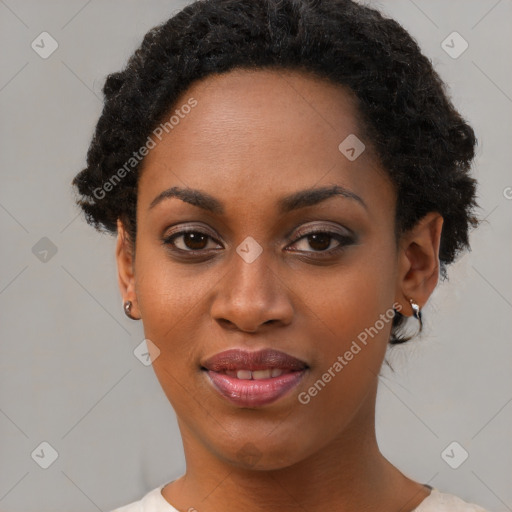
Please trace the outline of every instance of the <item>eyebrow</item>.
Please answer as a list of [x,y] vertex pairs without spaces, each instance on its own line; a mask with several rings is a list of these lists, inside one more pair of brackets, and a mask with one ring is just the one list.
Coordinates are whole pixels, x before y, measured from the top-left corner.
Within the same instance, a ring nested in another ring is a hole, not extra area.
[[[294,210],[318,204],[332,197],[337,196],[355,200],[367,210],[367,205],[360,196],[340,185],[334,185],[332,186],[307,189],[292,193],[292,194],[279,199],[278,203],[278,210],[280,214],[288,213]],[[174,186],[161,192],[158,196],[155,197],[149,206],[148,210],[153,208],[165,199],[174,197],[195,206],[215,214],[223,214],[225,210],[221,202],[211,195],[201,190]]]

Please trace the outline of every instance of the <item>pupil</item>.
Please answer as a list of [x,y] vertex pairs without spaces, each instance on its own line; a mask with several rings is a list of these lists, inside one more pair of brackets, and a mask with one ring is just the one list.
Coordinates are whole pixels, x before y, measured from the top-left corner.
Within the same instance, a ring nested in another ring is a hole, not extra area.
[[318,250],[324,250],[328,248],[330,244],[330,239],[331,239],[330,235],[326,234],[312,234],[308,236],[310,245],[313,249]]
[[206,236],[202,234],[196,233],[186,233],[184,236],[184,241],[186,246],[190,249],[203,249],[205,246]]

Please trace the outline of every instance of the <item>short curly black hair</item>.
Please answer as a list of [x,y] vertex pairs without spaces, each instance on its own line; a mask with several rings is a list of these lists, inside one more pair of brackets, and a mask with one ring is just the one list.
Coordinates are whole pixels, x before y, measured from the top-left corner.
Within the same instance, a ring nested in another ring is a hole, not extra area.
[[[444,219],[439,252],[441,279],[447,278],[446,266],[454,261],[461,250],[469,249],[468,230],[477,226],[476,180],[469,175],[477,141],[473,130],[456,110],[447,95],[444,84],[415,41],[399,23],[385,17],[378,11],[350,0],[198,0],[188,5],[165,22],[150,30],[123,70],[108,75],[103,88],[104,106],[87,153],[87,166],[75,176],[72,183],[82,197],[76,199],[88,222],[102,232],[117,233],[117,218],[122,221],[134,249],[136,232],[136,205],[139,162],[133,163],[134,152],[143,146],[152,132],[169,114],[179,97],[192,83],[209,75],[223,73],[236,68],[293,70],[310,74],[351,89],[356,95],[361,126],[397,191],[395,234],[397,238],[413,226],[428,212],[437,211]],[[396,311],[390,344],[402,343],[410,338],[398,336],[398,328],[406,318]],[[126,172],[128,160],[133,168]]]

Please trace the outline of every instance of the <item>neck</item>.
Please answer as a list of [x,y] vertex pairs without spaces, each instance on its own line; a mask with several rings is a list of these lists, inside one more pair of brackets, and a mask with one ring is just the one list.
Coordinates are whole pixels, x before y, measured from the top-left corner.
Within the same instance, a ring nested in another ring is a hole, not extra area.
[[430,493],[427,488],[407,478],[381,454],[375,436],[374,418],[376,389],[370,398],[365,402],[347,428],[314,453],[296,463],[274,469],[253,470],[241,468],[221,459],[209,450],[180,422],[187,464],[185,475],[169,484],[162,491],[164,498],[176,508],[186,510],[194,508],[203,512],[223,511],[228,512],[243,510],[247,512],[266,512],[270,509],[282,512],[293,512],[303,509],[313,512],[335,509],[340,512],[358,510],[369,512],[381,512],[386,509],[407,512],[412,510]]

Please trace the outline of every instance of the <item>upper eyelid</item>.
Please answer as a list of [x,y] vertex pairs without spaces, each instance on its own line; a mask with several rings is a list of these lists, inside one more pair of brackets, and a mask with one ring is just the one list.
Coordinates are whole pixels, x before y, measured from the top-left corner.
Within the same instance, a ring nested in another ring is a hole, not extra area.
[[[303,236],[311,232],[315,233],[316,232],[325,232],[334,233],[338,234],[342,236],[352,236],[353,232],[349,228],[342,226],[338,226],[336,227],[332,225],[307,225],[307,222],[305,227],[301,225],[300,227],[295,229],[290,232],[290,234],[299,233]],[[338,231],[340,228],[347,233],[339,233]]]
[[199,232],[206,235],[215,240],[218,241],[217,236],[212,233],[209,229],[203,226],[197,226],[193,225],[191,226],[185,226],[179,227],[174,231],[166,233],[163,238],[167,239],[172,237],[176,237],[191,232]]

